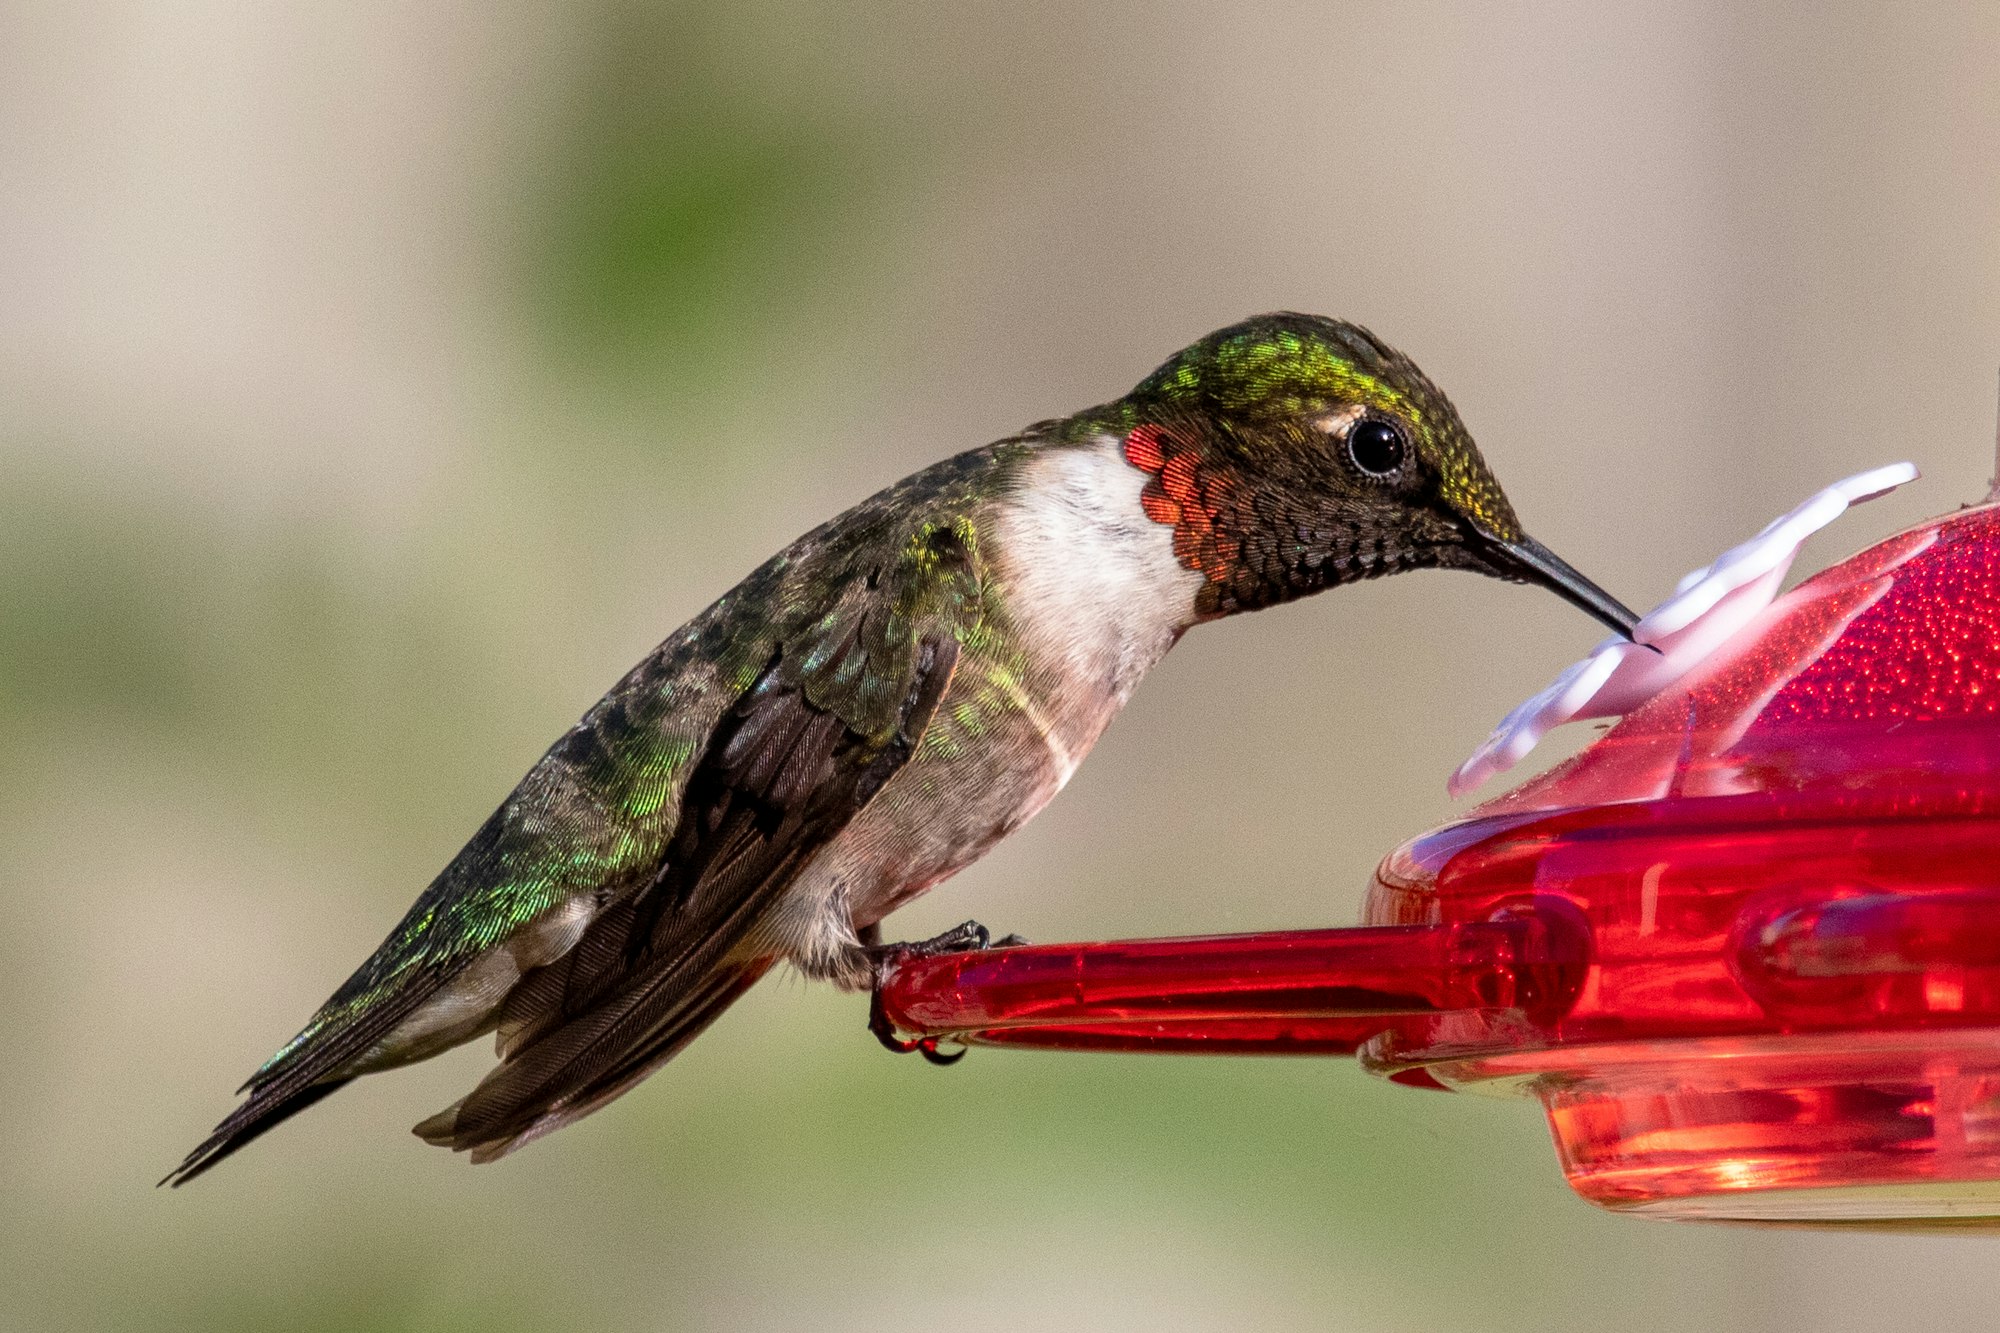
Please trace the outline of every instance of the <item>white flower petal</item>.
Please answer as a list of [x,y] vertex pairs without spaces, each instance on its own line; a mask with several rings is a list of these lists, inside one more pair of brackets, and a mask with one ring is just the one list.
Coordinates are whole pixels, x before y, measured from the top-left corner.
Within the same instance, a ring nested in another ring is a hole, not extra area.
[[[1549,728],[1576,715],[1600,690],[1620,662],[1611,652],[1601,651],[1571,665],[1552,684],[1513,710],[1448,780],[1448,790],[1454,798],[1515,765],[1530,752]],[[1622,639],[1612,641],[1630,649]]]
[[1855,475],[1822,490],[1789,513],[1772,522],[1754,538],[1726,552],[1704,570],[1695,571],[1683,579],[1674,596],[1643,617],[1637,631],[1638,642],[1651,643],[1690,624],[1730,592],[1781,567],[1787,569],[1803,540],[1835,519],[1851,505],[1887,492],[1917,476],[1914,465],[1904,461]]
[[1550,729],[1572,719],[1617,716],[1629,711],[1669,686],[1732,637],[1773,601],[1803,541],[1856,503],[1878,496],[1917,477],[1917,469],[1906,461],[1861,473],[1825,488],[1745,542],[1680,580],[1673,596],[1638,621],[1632,643],[1616,637],[1604,640],[1588,657],[1566,669],[1550,686],[1515,708],[1446,783],[1456,798],[1520,761]]

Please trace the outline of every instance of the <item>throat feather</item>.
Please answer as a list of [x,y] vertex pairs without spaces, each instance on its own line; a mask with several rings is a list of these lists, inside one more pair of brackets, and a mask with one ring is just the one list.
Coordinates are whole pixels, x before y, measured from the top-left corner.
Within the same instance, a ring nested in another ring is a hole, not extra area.
[[1183,566],[1205,577],[1204,598],[1211,603],[1202,610],[1215,610],[1213,590],[1227,583],[1241,562],[1241,542],[1227,529],[1226,516],[1231,511],[1235,488],[1229,473],[1204,463],[1196,442],[1165,426],[1147,423],[1131,430],[1122,447],[1127,462],[1149,476],[1140,495],[1142,510],[1153,522],[1172,527],[1174,555]]

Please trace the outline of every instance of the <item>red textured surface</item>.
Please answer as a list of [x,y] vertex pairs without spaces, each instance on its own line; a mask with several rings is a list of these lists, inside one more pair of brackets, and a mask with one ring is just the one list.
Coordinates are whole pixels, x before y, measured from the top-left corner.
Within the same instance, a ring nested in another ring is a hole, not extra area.
[[1573,760],[1386,858],[1368,898],[1365,929],[1017,950],[913,964],[888,988],[891,1013],[911,1032],[996,1043],[1186,1050],[1357,1051],[1367,1068],[1398,1080],[1454,1087],[1493,1082],[1542,1100],[1570,1183],[1592,1201],[1677,1215],[1830,1219],[2000,1217],[2000,659],[2000,511],[1969,509],[1871,548],[1781,598],[1698,671],[1631,714]]
[[1994,628],[2000,621],[2000,514],[1979,510],[1939,532],[1935,544],[1897,571],[1892,588],[1849,623],[1839,640],[1784,684],[1761,713],[1758,724],[1768,728],[1831,721],[1926,720],[1991,716],[2000,711],[2000,643]]

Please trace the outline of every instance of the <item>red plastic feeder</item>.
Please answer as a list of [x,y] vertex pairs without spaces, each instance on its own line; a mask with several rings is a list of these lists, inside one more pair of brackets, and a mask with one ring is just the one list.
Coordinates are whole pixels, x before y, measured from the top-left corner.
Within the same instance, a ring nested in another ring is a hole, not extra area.
[[1592,1203],[1662,1217],[1823,1222],[1929,1222],[2000,1218],[2000,506],[1988,503],[1905,532],[1823,572],[1780,599],[1689,676],[1629,715],[1572,761],[1392,853],[1376,871],[1360,928],[1018,948],[905,962],[888,984],[884,1007],[903,1032],[975,1044],[1100,1049],[1357,1055],[1364,1068],[1402,1083],[1538,1097],[1570,1185]]

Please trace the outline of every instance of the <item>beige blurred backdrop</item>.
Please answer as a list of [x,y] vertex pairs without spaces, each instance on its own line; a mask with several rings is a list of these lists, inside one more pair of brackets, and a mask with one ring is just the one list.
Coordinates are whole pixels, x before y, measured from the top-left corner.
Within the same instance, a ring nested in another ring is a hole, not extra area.
[[[1908,456],[1927,477],[1815,541],[1803,569],[1983,492],[1991,467],[2000,282],[2000,6],[1966,4],[1129,5],[263,4],[73,0],[0,6],[0,1181],[0,1326],[23,1329],[1738,1329],[1993,1328],[2000,1241],[1704,1229],[1618,1219],[1568,1196],[1532,1106],[1395,1089],[1336,1062],[977,1053],[948,1073],[876,1049],[858,1000],[782,978],[765,983],[677,1063],[603,1114],[487,1169],[420,1145],[406,1130],[475,1079],[484,1049],[352,1087],[179,1193],[151,1186],[230,1104],[229,1092],[357,963],[546,744],[647,648],[798,531],[932,459],[1115,394],[1209,328],[1273,307],[1353,317],[1416,356],[1452,394],[1534,532],[1627,600],[1642,603],[1827,480]],[[990,858],[891,923],[913,937],[971,916],[1042,940],[1352,922],[1368,869],[1395,842],[1454,815],[1442,778],[1498,715],[1599,635],[1549,596],[1455,574],[1421,574],[1198,631],[1162,666],[1059,802]]]

